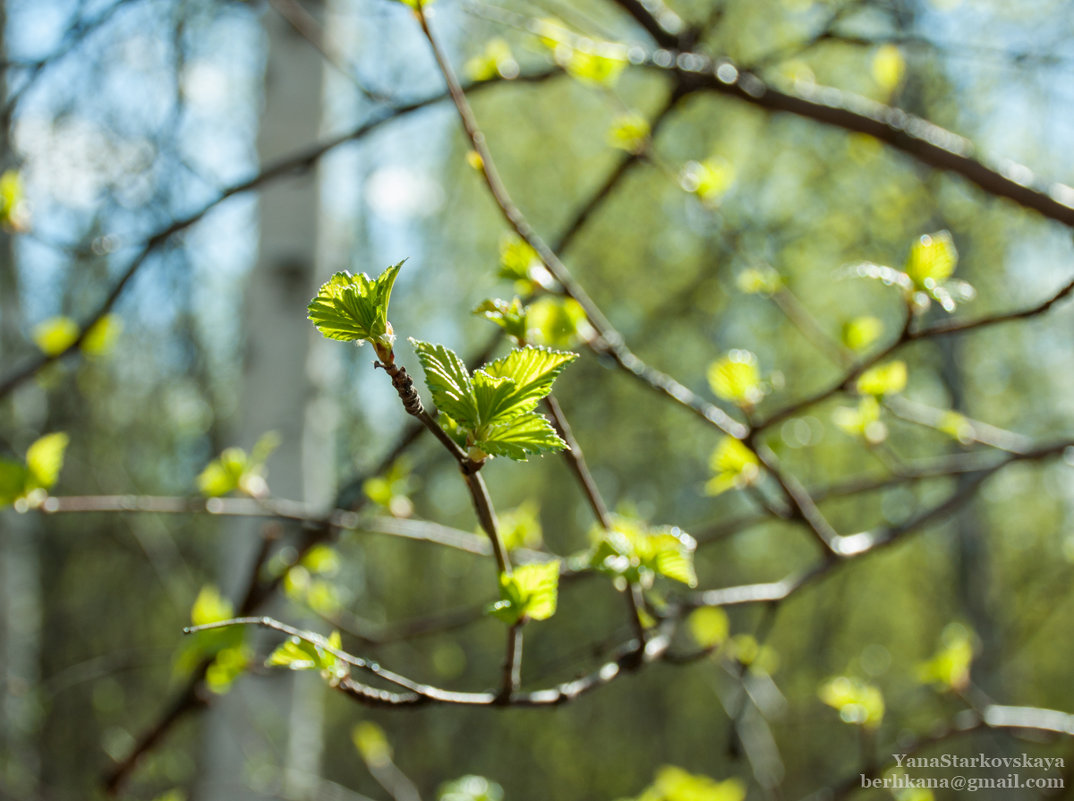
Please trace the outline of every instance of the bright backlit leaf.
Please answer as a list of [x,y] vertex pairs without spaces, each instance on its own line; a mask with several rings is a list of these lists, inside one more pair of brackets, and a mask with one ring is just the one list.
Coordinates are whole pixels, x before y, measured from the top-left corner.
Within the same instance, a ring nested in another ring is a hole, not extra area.
[[509,551],[521,548],[537,549],[542,545],[542,528],[538,514],[539,510],[537,503],[531,500],[527,500],[513,509],[499,514],[499,532],[504,545]]
[[705,648],[716,648],[727,640],[730,633],[730,623],[727,613],[720,607],[703,607],[692,612],[687,620],[687,625],[691,635],[698,644]]
[[477,82],[487,81],[500,77],[509,80],[519,76],[519,66],[512,53],[509,44],[503,39],[498,37],[492,39],[487,42],[481,54],[468,60],[464,67],[464,71],[471,80]]
[[617,516],[610,531],[595,530],[597,543],[589,557],[589,563],[595,569],[630,584],[637,584],[644,588],[650,588],[657,573],[693,587],[697,581],[693,565],[696,542],[692,537],[676,527],[665,526],[650,528],[640,521]]
[[88,330],[81,344],[81,350],[91,356],[102,356],[111,351],[123,329],[122,321],[116,314],[107,314],[95,322]]
[[438,801],[504,801],[504,791],[500,785],[481,776],[468,775],[446,783],[439,788]]
[[538,299],[527,308],[529,330],[527,334],[531,342],[555,348],[571,348],[582,342],[590,341],[594,333],[582,306],[574,298],[545,296]]
[[970,677],[970,670],[974,654],[974,638],[972,632],[963,625],[955,623],[947,626],[942,635],[942,647],[933,657],[918,666],[918,676],[921,681],[948,690],[961,691],[967,687]]
[[426,384],[432,396],[437,409],[447,414],[461,426],[473,429],[478,424],[478,415],[473,387],[469,372],[462,360],[451,350],[441,345],[437,345],[410,339],[424,370]]
[[714,156],[702,161],[690,161],[683,168],[680,175],[680,184],[685,191],[695,194],[706,205],[715,206],[730,189],[735,179],[735,171],[732,164],[720,156]]
[[279,435],[275,432],[267,432],[258,441],[249,455],[241,448],[233,447],[227,448],[199,474],[197,481],[199,492],[208,497],[219,497],[237,490],[253,497],[263,497],[267,492],[265,462],[279,444]]
[[606,139],[608,144],[613,147],[634,154],[642,154],[647,147],[651,131],[648,121],[641,115],[635,112],[630,112],[616,117],[608,131]]
[[566,449],[566,444],[559,436],[547,418],[537,413],[528,413],[503,422],[483,426],[474,433],[472,445],[489,455],[506,457],[518,461],[526,461],[528,455]]
[[715,476],[706,483],[706,492],[711,495],[718,495],[728,490],[752,485],[760,477],[760,463],[755,453],[737,438],[726,436],[719,442],[710,459],[710,467]]
[[643,792],[635,801],[744,801],[746,794],[746,786],[742,781],[736,778],[719,781],[704,775],[690,773],[676,766],[663,766],[658,771],[652,785]]
[[713,362],[708,369],[707,376],[711,389],[716,396],[745,407],[752,406],[761,400],[765,393],[756,356],[751,352],[744,350],[732,350],[728,354]]
[[772,295],[779,291],[783,286],[782,278],[778,272],[770,266],[763,265],[749,268],[741,272],[736,279],[736,285],[739,290],[747,294],[755,294]]
[[391,326],[386,316],[393,286],[403,261],[390,267],[374,280],[364,273],[354,276],[346,271],[338,272],[321,287],[317,295],[308,305],[308,317],[325,337],[341,341],[370,342],[378,351],[378,355],[391,349],[394,339]]
[[50,489],[57,481],[64,462],[64,457],[69,441],[68,434],[60,432],[54,432],[37,439],[27,450],[26,463],[29,474],[30,489]]
[[471,457],[479,460],[491,455],[523,461],[531,454],[564,449],[566,445],[546,418],[534,411],[537,403],[549,393],[556,377],[578,354],[530,346],[515,349],[506,356],[484,365],[471,376],[462,362],[453,352],[443,346],[411,340],[425,371],[426,383],[438,408],[462,437],[463,446],[471,449]]
[[[337,680],[348,674],[349,670],[347,664],[319,644],[297,637],[291,637],[285,641],[272,652],[266,661],[265,665],[285,667],[291,670],[319,670],[326,679]],[[343,650],[339,631],[333,631],[326,641],[328,647],[339,651]]]
[[819,697],[824,703],[838,711],[841,719],[848,724],[859,725],[871,730],[876,729],[882,721],[885,710],[883,695],[878,688],[857,678],[844,676],[838,676],[829,680],[822,685],[819,691]]
[[947,231],[940,231],[935,233],[921,236],[912,246],[905,271],[916,286],[922,289],[930,290],[941,284],[951,276],[956,268],[958,255],[951,234]]
[[34,342],[43,353],[49,356],[55,356],[67,350],[78,338],[80,331],[78,324],[71,318],[64,316],[57,316],[46,319],[34,327],[32,334]]
[[871,316],[860,316],[847,321],[842,325],[841,336],[842,344],[853,351],[862,351],[878,340],[883,332],[883,324],[878,318]]
[[351,738],[356,750],[366,764],[376,767],[386,767],[392,762],[392,750],[384,730],[378,725],[370,721],[361,721],[352,728]]
[[906,64],[901,51],[897,46],[890,44],[879,47],[872,59],[872,75],[878,86],[887,94],[893,92],[901,83],[905,74]]
[[518,297],[509,302],[501,299],[487,299],[474,309],[474,314],[481,316],[497,325],[519,345],[525,344],[528,334],[527,309],[522,303]]
[[527,620],[545,620],[556,612],[560,563],[556,561],[520,565],[510,575],[500,574],[500,600],[489,606],[489,612],[510,625]]
[[833,421],[840,429],[853,436],[860,437],[870,444],[878,444],[887,438],[887,428],[880,420],[880,406],[876,397],[869,395],[860,399],[858,407],[850,407],[840,406],[835,409],[833,415]]
[[896,360],[871,367],[860,375],[855,383],[858,393],[879,398],[897,394],[903,391],[906,387],[908,375],[906,363],[900,360]]

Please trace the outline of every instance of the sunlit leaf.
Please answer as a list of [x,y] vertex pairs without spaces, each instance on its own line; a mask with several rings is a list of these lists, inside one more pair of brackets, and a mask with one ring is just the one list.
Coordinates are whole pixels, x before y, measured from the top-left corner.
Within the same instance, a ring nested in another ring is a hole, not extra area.
[[491,614],[511,625],[523,620],[545,620],[555,613],[557,602],[560,562],[555,561],[519,565],[510,575],[500,574],[500,600],[488,608]]
[[693,563],[696,541],[680,529],[668,526],[650,527],[639,521],[619,516],[615,518],[612,531],[596,531],[597,543],[589,557],[589,564],[600,572],[623,579],[629,583],[637,583],[646,589],[652,585],[654,577],[658,574],[694,587],[697,581]]
[[528,500],[513,509],[499,514],[499,531],[503,544],[509,551],[521,548],[535,549],[540,547],[542,543],[542,529],[538,514],[539,510],[538,505],[533,500]]
[[392,750],[384,730],[378,725],[370,721],[361,721],[352,728],[351,733],[352,742],[364,762],[372,766],[383,767],[389,765],[392,760]]
[[27,489],[51,489],[57,481],[64,462],[64,457],[69,441],[69,437],[66,433],[56,432],[41,437],[31,444],[27,451],[26,464],[29,475],[27,485]]
[[871,316],[860,316],[847,321],[843,324],[841,334],[841,341],[848,348],[855,351],[864,350],[879,339],[883,332],[883,324],[878,318]]
[[726,641],[730,633],[730,622],[726,612],[722,608],[714,607],[703,607],[692,612],[687,620],[687,625],[691,635],[698,644],[705,648],[715,648]]
[[230,601],[224,598],[216,587],[207,584],[200,591],[191,609],[191,622],[194,627],[223,621],[233,617],[234,608]]
[[906,63],[901,51],[896,45],[888,44],[880,46],[873,57],[871,67],[873,77],[879,87],[883,90],[885,94],[889,94],[899,86],[903,79],[906,68]]
[[848,724],[859,725],[869,729],[876,729],[882,721],[885,710],[883,695],[878,688],[857,678],[844,676],[838,676],[829,680],[822,685],[819,691],[820,700],[838,711],[842,720]]
[[364,273],[354,276],[346,271],[336,273],[320,289],[317,295],[308,305],[308,317],[325,337],[342,341],[369,342],[380,350],[390,349],[395,339],[387,315],[392,288],[404,261],[388,268],[374,280]]
[[696,194],[701,201],[708,205],[716,205],[733,185],[735,178],[735,171],[732,164],[720,156],[714,156],[702,161],[690,161],[683,168],[680,175],[680,184],[685,191]]
[[765,393],[756,356],[751,352],[744,350],[732,350],[725,356],[715,361],[709,366],[707,374],[710,387],[716,396],[743,406],[752,406],[762,399]]
[[746,487],[754,483],[760,477],[760,463],[755,453],[737,438],[726,436],[719,442],[710,459],[710,467],[714,475],[706,485],[706,492],[711,495],[718,495],[730,489]]
[[747,294],[756,294],[771,295],[779,291],[783,286],[782,278],[776,270],[766,265],[749,268],[741,272],[736,279],[736,285],[739,290]]
[[556,378],[569,364],[578,358],[578,354],[541,347],[528,346],[512,350],[508,355],[487,364],[479,371],[495,378],[511,379],[512,385],[504,400],[493,406],[491,416],[480,418],[482,422],[499,421],[533,409],[538,401],[548,395]]
[[80,331],[78,324],[71,318],[64,316],[57,316],[46,319],[34,327],[32,334],[34,342],[42,352],[49,356],[55,356],[67,350],[78,338]]
[[518,461],[527,461],[527,455],[562,450],[567,447],[547,418],[536,413],[528,413],[512,418],[505,422],[484,426],[475,433],[474,445],[489,455],[502,456]]
[[439,788],[438,801],[504,801],[504,791],[500,785],[481,776],[468,775],[446,783]]
[[501,299],[487,299],[474,309],[474,314],[481,316],[499,326],[520,345],[525,343],[528,335],[527,310],[518,297],[509,302]]
[[[348,669],[345,663],[320,645],[298,637],[291,637],[285,641],[272,652],[266,661],[265,665],[285,667],[291,670],[319,670],[326,679],[337,679],[346,674]],[[328,647],[341,651],[341,638],[338,632],[333,632],[326,640]]]
[[943,646],[932,658],[918,665],[918,677],[920,681],[948,690],[961,691],[967,686],[970,678],[970,670],[974,654],[974,635],[966,626],[957,623],[948,625],[944,630],[942,638]]
[[607,143],[614,148],[635,154],[642,154],[646,149],[651,131],[648,121],[641,115],[635,112],[630,112],[616,117],[608,131],[606,138]]
[[931,289],[947,280],[953,273],[956,267],[958,255],[950,233],[946,230],[922,236],[912,245],[905,271],[917,287],[927,290]]
[[887,436],[887,428],[880,420],[880,406],[877,398],[871,395],[861,398],[857,407],[849,407],[841,406],[836,408],[833,413],[833,422],[844,431],[852,436],[861,437],[870,444],[877,444],[884,441]]
[[906,362],[897,360],[874,366],[862,373],[856,381],[856,389],[861,394],[879,398],[900,393],[906,388],[908,374]]
[[674,766],[663,766],[658,771],[650,791],[642,794],[641,799],[657,801],[743,801],[746,796],[746,785],[740,780],[736,778],[719,781],[703,775],[693,774]]
[[426,384],[432,396],[437,409],[447,414],[461,426],[472,429],[478,425],[478,414],[472,383],[469,372],[462,360],[451,350],[443,346],[411,339],[410,341],[424,369]]
[[519,72],[519,66],[512,53],[509,45],[504,39],[497,37],[488,41],[480,55],[474,57],[468,60],[464,67],[464,71],[471,80],[477,82],[487,81],[499,77],[510,80],[518,76]]
[[121,318],[114,314],[107,314],[95,322],[88,330],[81,344],[82,351],[91,356],[102,356],[111,351],[120,335],[123,327]]

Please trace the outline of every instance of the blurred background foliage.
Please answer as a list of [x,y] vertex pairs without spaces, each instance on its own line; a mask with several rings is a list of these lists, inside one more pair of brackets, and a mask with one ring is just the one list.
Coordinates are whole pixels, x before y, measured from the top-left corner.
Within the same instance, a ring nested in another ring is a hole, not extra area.
[[[1070,710],[1074,489],[1064,460],[1028,460],[997,472],[959,512],[773,606],[696,612],[677,641],[713,651],[685,665],[658,663],[553,710],[365,709],[331,693],[317,677],[260,668],[274,641],[261,637],[182,640],[181,627],[233,614],[250,564],[283,580],[273,614],[323,632],[338,628],[348,649],[435,685],[479,690],[498,682],[504,626],[479,611],[496,593],[489,559],[357,529],[308,551],[302,527],[277,520],[238,525],[217,515],[106,511],[48,515],[9,508],[1,513],[3,702],[0,798],[91,798],[160,718],[204,658],[224,652],[199,699],[226,712],[184,714],[122,779],[122,798],[340,798],[555,799],[797,798],[837,782],[981,700]],[[865,353],[898,336],[904,306],[898,289],[857,274],[862,262],[902,269],[918,237],[948,230],[958,253],[956,277],[976,290],[953,314],[968,320],[1040,303],[1070,279],[1070,231],[871,139],[706,92],[679,98],[663,70],[575,62],[534,35],[542,23],[592,40],[652,44],[615,2],[439,0],[433,22],[465,80],[495,83],[473,94],[473,106],[510,192],[535,228],[554,244],[615,169],[625,172],[560,254],[638,356],[713,402],[708,367],[734,349],[752,351],[768,394],[756,406],[761,419],[844,375],[849,344]],[[390,313],[402,362],[420,376],[405,337],[441,342],[472,359],[496,330],[470,311],[487,299],[526,295],[536,285],[502,276],[514,245],[474,166],[452,110],[442,102],[389,122],[255,192],[237,192],[178,235],[156,243],[96,334],[0,399],[0,456],[14,465],[49,431],[70,437],[54,496],[183,496],[234,488],[202,470],[228,446],[236,473],[262,463],[246,493],[348,507],[475,532],[476,522],[456,469],[428,436],[379,471],[409,421],[366,350],[318,340],[303,316],[316,285],[341,268],[374,274],[405,257]],[[443,88],[410,10],[387,0],[239,2],[235,0],[11,0],[3,5],[3,258],[0,309],[2,376],[68,345],[150,238],[260,170],[275,77],[293,68],[324,108],[312,129],[322,141]],[[702,30],[695,49],[731,59],[788,91],[822,84],[901,108],[968,137],[987,164],[1012,159],[1048,182],[1074,183],[1071,5],[1060,0],[674,0],[661,12]],[[922,465],[1071,437],[1071,309],[1060,304],[1039,317],[903,347],[907,382],[862,423],[857,398],[839,394],[775,425],[762,439],[810,491],[872,477],[889,485],[821,501],[821,510],[842,535],[900,522],[941,502],[964,479],[897,480]],[[778,580],[814,564],[817,549],[801,526],[766,515],[755,487],[707,494],[719,434],[590,351],[575,309],[554,297],[539,308],[545,341],[585,352],[558,380],[555,391],[610,507],[694,534],[701,589]],[[303,404],[251,434],[245,424],[267,397],[247,380],[252,352],[279,320],[250,317],[250,286],[269,281],[263,229],[278,224],[268,200],[313,185],[307,238],[289,243],[308,269],[287,287],[284,308],[306,326],[306,364],[278,362],[276,382],[306,386]],[[593,669],[633,631],[610,581],[588,576],[562,584],[556,616],[527,628],[524,687],[546,687]],[[496,507],[520,546],[571,555],[589,548],[592,514],[563,459],[548,455],[520,465],[497,459],[485,471]],[[1074,755],[1069,741],[1026,742],[985,730],[942,746],[955,753]],[[281,23],[302,19],[329,56],[322,72],[291,65],[279,39],[321,56]],[[213,730],[241,743],[240,758],[211,771]],[[275,486],[289,459],[317,486]],[[420,635],[398,624],[449,622],[457,609],[464,624]],[[268,548],[236,560],[227,549],[264,538]],[[268,429],[280,431],[280,450],[254,446]],[[686,590],[658,581],[656,592],[671,600]],[[933,303],[925,322],[950,316]]]

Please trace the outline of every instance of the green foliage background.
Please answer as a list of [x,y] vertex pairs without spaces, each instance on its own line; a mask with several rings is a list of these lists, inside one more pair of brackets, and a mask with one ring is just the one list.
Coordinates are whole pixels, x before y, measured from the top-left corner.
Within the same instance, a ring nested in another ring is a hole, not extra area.
[[[800,591],[771,614],[758,605],[728,608],[731,644],[685,666],[657,663],[554,710],[364,709],[326,690],[324,778],[372,797],[384,798],[349,736],[359,720],[382,726],[397,765],[429,799],[444,781],[472,773],[500,783],[508,800],[637,798],[664,764],[747,785],[750,798],[798,798],[837,781],[983,700],[1071,711],[1071,465],[1053,459],[1015,463],[988,480],[963,510]],[[917,237],[947,229],[960,253],[956,275],[977,291],[955,314],[968,320],[1036,304],[1069,280],[1070,231],[862,136],[701,92],[677,101],[655,131],[649,157],[635,164],[560,255],[639,357],[713,402],[708,366],[735,348],[754,352],[770,391],[755,410],[760,417],[824,388],[846,371],[769,296],[742,291],[743,272],[770,267],[832,342],[853,318],[877,317],[883,342],[898,336],[902,307],[898,290],[852,274],[865,261],[902,269]],[[220,538],[244,535],[212,515],[25,513],[0,516],[7,558],[31,550],[34,573],[9,586],[6,630],[38,644],[29,686],[17,684],[19,654],[6,652],[7,749],[0,763],[0,793],[16,798],[88,797],[109,765],[127,754],[182,682],[180,630],[204,585],[235,586],[218,568]],[[806,0],[680,1],[670,5],[684,21],[713,21],[697,49],[728,57],[788,89],[813,81],[899,107],[980,142],[981,157],[1023,161],[1047,181],[1074,182],[1068,134],[1071,11],[1065,2],[810,2]],[[213,220],[157,255],[117,310],[123,328],[110,351],[56,362],[0,401],[0,445],[14,462],[44,433],[65,431],[71,439],[55,495],[197,496],[199,474],[231,441],[227,432],[257,398],[241,398],[243,284],[257,275],[216,270],[215,259],[249,262],[251,244],[214,245],[253,218],[249,208]],[[582,356],[557,379],[555,391],[609,506],[657,525],[677,525],[697,538],[697,584],[704,589],[778,580],[814,565],[818,550],[800,525],[766,516],[751,491],[705,494],[719,433],[575,342]],[[488,297],[513,297],[515,282],[497,276],[505,227],[472,165],[454,118],[441,107],[392,124],[405,147],[441,150],[435,177],[443,202],[392,240],[393,252],[377,241],[376,214],[362,208],[342,224],[356,236],[352,264],[331,266],[374,275],[407,256],[391,298],[397,360],[421,375],[407,337],[443,343],[459,354],[476,354],[495,328],[469,312]],[[181,173],[182,131],[122,115],[122,102],[76,95],[67,104],[116,137],[150,137],[160,157],[144,209],[123,201],[131,176],[112,177],[95,208],[66,214],[25,176],[36,217],[4,257],[3,375],[34,355],[33,326],[56,314],[83,319],[131,253],[102,239],[110,229],[153,231],[205,188]],[[670,101],[671,84],[661,70],[627,67],[611,88],[559,74],[537,83],[504,81],[473,96],[474,108],[510,192],[534,227],[553,242],[623,157],[606,132],[626,109],[651,118]],[[908,400],[1002,428],[998,439],[1044,443],[1071,437],[1071,309],[1063,304],[1031,319],[904,347]],[[371,629],[495,601],[498,587],[491,559],[353,530],[342,534],[328,563],[306,564],[273,612],[327,632],[340,622]],[[841,430],[832,417],[858,400],[839,395],[790,418],[763,437],[790,473],[812,490],[991,449],[881,412],[888,439],[872,445]],[[527,627],[524,686],[545,687],[593,669],[633,632],[610,581],[589,576],[561,585],[555,616]],[[515,23],[556,14],[586,35],[641,42],[645,37],[613,2],[459,4],[439,0],[435,21],[459,66],[501,36],[526,74],[551,64],[549,52]],[[329,407],[340,419],[332,460],[343,488],[386,454],[408,421],[366,350],[325,342],[333,381]],[[460,628],[374,647],[343,632],[347,649],[434,685],[483,690],[498,682],[504,625],[488,615]],[[548,551],[573,555],[591,546],[592,515],[563,459],[551,454],[519,464],[496,458],[484,471],[499,513],[532,503]],[[389,481],[364,486],[381,510],[472,531],[476,520],[455,466],[427,435]],[[949,475],[823,500],[821,509],[838,532],[851,535],[901,521],[942,501],[963,480]],[[204,718],[190,714],[140,762],[126,795],[149,799],[177,787],[197,798]],[[398,89],[438,85],[407,9],[378,0],[351,9],[361,27],[390,29]],[[179,28],[189,57],[227,25],[256,27],[261,10],[237,3],[175,2],[156,37]],[[855,677],[880,689],[885,713],[875,726],[847,725],[819,694],[833,676]],[[266,797],[279,797],[286,722],[249,720],[264,729],[263,747],[235,772]],[[1021,741],[986,731],[943,744],[947,752],[1074,756],[1069,740]],[[920,666],[958,638],[973,644],[972,683],[959,694],[923,678]],[[708,199],[682,189],[683,166],[715,157],[731,183]],[[254,118],[235,112],[221,123],[249,162]],[[287,684],[284,670],[239,676],[230,692]],[[71,56],[85,69],[107,74],[112,56],[98,45]],[[744,709],[740,671],[752,648],[748,637],[763,640]],[[36,584],[30,617],[19,612],[20,581]],[[905,72],[892,81],[887,59],[895,43]],[[687,591],[660,578],[655,589],[670,600]],[[342,495],[345,506],[363,497],[360,482]],[[303,316],[310,296],[295,292],[295,315]],[[283,547],[293,547],[296,532],[282,525]],[[333,620],[310,618],[309,599]],[[257,665],[271,648],[257,638]],[[276,456],[264,461],[269,489]],[[947,316],[934,305],[925,321]]]

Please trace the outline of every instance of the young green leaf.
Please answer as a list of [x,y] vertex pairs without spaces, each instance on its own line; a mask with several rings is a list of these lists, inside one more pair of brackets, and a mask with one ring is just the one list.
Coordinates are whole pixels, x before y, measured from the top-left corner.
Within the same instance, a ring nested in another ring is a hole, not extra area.
[[560,563],[556,561],[526,564],[518,567],[510,575],[500,574],[500,599],[489,607],[489,612],[510,625],[527,620],[545,620],[556,612]]
[[[266,661],[265,665],[286,667],[291,670],[319,670],[326,679],[337,680],[348,674],[349,669],[345,663],[319,644],[297,637],[291,637],[275,649]],[[338,631],[333,631],[326,641],[328,647],[337,650],[342,650],[341,638]]]
[[496,37],[487,42],[481,54],[468,60],[464,67],[464,71],[472,81],[479,82],[491,80],[498,77],[510,80],[519,76],[519,66],[512,53],[509,45],[504,39]]
[[35,343],[42,352],[49,356],[55,356],[62,353],[76,341],[80,332],[78,324],[71,318],[64,316],[58,316],[46,319],[34,327],[32,337]]
[[613,121],[606,138],[609,146],[635,154],[641,154],[647,147],[651,131],[648,121],[638,113],[632,112],[617,116]]
[[908,374],[906,363],[902,361],[898,360],[875,366],[867,370],[857,379],[856,388],[859,393],[879,398],[900,393],[904,390],[907,382]]
[[506,457],[518,461],[526,461],[528,455],[551,451],[558,451],[567,448],[566,443],[560,438],[547,418],[533,411],[510,419],[505,422],[482,426],[474,436],[474,445],[489,455]]
[[703,203],[709,206],[716,206],[734,183],[735,171],[731,163],[719,156],[714,156],[701,162],[690,161],[683,167],[680,177],[680,184],[685,191],[696,194]]
[[697,542],[692,537],[676,527],[666,526],[651,528],[638,521],[616,516],[612,531],[596,531],[598,541],[589,558],[590,565],[595,569],[630,584],[638,584],[644,588],[652,587],[655,575],[659,574],[694,587],[697,581],[693,565],[693,557]]
[[715,361],[709,366],[707,376],[712,390],[716,396],[743,406],[752,406],[761,400],[765,393],[756,356],[751,352],[739,349],[730,351],[727,355]]
[[445,413],[461,426],[472,429],[478,425],[478,412],[473,385],[469,372],[460,358],[451,350],[443,346],[410,339],[424,370],[426,383],[438,410]]
[[850,435],[863,438],[868,444],[879,444],[887,438],[887,428],[884,423],[880,421],[880,407],[878,399],[870,394],[861,398],[856,408],[843,406],[837,407],[833,413],[833,422],[841,429]]
[[912,246],[906,265],[905,271],[916,286],[922,289],[929,290],[949,279],[956,267],[958,255],[950,232],[945,230],[921,236]]
[[965,689],[970,679],[970,669],[974,654],[973,633],[963,625],[955,623],[945,627],[942,637],[943,646],[932,658],[918,665],[918,676],[921,681],[943,689],[958,691]]
[[512,383],[510,390],[503,393],[502,398],[497,397],[495,406],[491,407],[489,416],[478,418],[483,422],[498,422],[531,411],[539,401],[549,394],[555,379],[567,365],[576,360],[578,354],[531,346],[511,350],[508,355],[487,364],[478,371],[494,378],[508,378]]
[[652,785],[636,801],[743,801],[746,797],[746,787],[741,781],[735,778],[719,781],[700,774],[693,774],[674,766],[664,766],[659,769]]
[[841,332],[841,340],[844,346],[855,351],[863,350],[876,341],[883,332],[883,324],[879,319],[873,316],[860,316],[847,321],[843,324]]
[[488,299],[475,308],[473,313],[483,317],[499,326],[520,345],[524,343],[527,337],[527,309],[517,297],[510,302],[500,299]]
[[687,625],[691,635],[698,644],[705,648],[716,648],[726,641],[730,633],[730,623],[727,613],[721,607],[702,607],[692,612],[687,621]]
[[751,449],[739,440],[729,436],[724,436],[710,457],[710,466],[715,476],[708,481],[705,487],[707,494],[718,495],[730,489],[746,487],[754,483],[760,476],[760,462]]
[[404,261],[387,268],[376,280],[363,273],[355,276],[346,271],[336,273],[320,289],[317,295],[308,305],[308,317],[325,337],[341,341],[370,342],[378,351],[378,356],[392,348],[394,337],[387,313],[392,288]]
[[26,462],[29,473],[28,489],[51,489],[57,481],[63,465],[65,452],[70,440],[66,433],[56,432],[41,437],[31,444],[27,451]]
[[819,694],[821,700],[838,711],[841,719],[848,724],[859,725],[870,730],[876,729],[882,721],[885,710],[883,695],[878,688],[859,679],[845,676],[838,676],[827,681],[820,687]]

